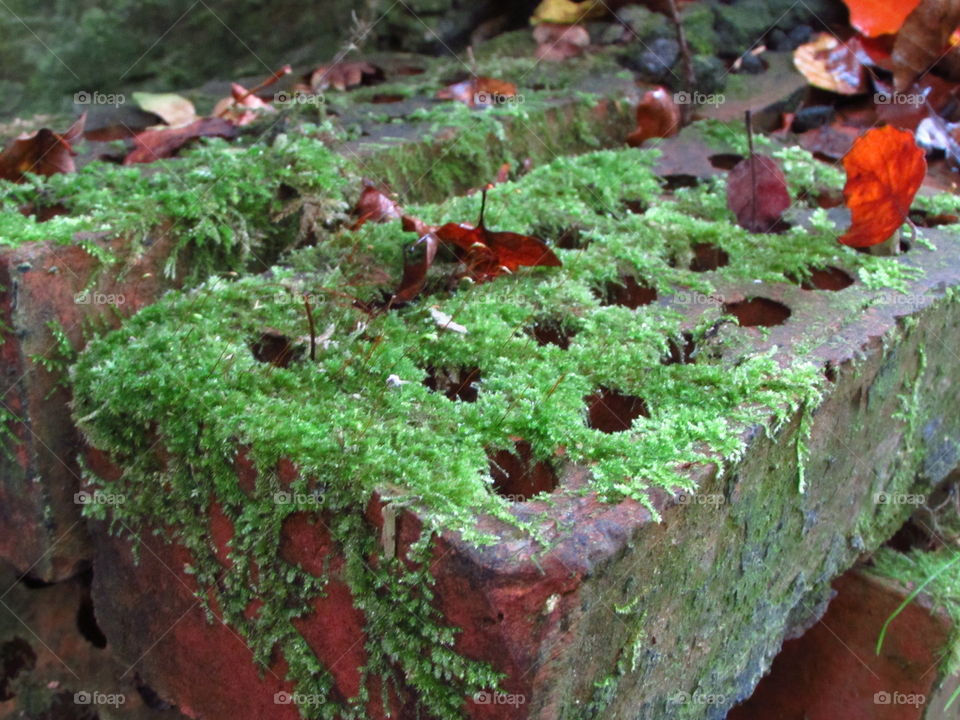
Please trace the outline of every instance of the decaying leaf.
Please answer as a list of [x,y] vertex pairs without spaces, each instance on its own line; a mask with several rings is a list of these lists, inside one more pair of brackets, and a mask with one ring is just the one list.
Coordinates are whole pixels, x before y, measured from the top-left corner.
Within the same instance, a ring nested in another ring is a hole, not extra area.
[[589,32],[581,25],[564,25],[552,23],[544,23],[536,26],[533,32],[534,39],[537,43],[536,57],[542,60],[551,61],[557,61],[580,56],[590,44]]
[[465,104],[471,107],[495,105],[517,95],[517,86],[513,83],[489,77],[476,76],[467,80],[450,85],[438,91],[436,97],[440,99],[454,100]]
[[842,42],[830,33],[820,33],[810,42],[800,46],[795,50],[793,60],[795,67],[813,86],[844,95],[860,94],[869,90],[870,86],[866,70],[857,55],[856,49],[850,44]]
[[232,138],[236,136],[239,130],[225,119],[213,117],[214,118],[200,118],[186,127],[155,130],[148,130],[138,134],[133,138],[134,148],[123,160],[124,165],[153,162],[159,159],[172,157],[185,145],[201,137],[213,137]]
[[847,179],[844,189],[844,197],[852,215],[852,225],[840,239],[841,243],[854,247],[867,247],[881,243],[890,238],[906,221],[911,203],[925,176],[927,166],[923,150],[918,147],[912,133],[891,126],[869,131],[856,141],[844,160]]
[[369,181],[365,181],[363,190],[354,211],[357,221],[353,224],[352,229],[358,229],[367,222],[377,223],[401,217],[401,212],[399,207],[386,191]]
[[916,8],[921,0],[844,0],[850,11],[850,24],[866,36],[871,37],[898,32],[911,12]]
[[660,87],[645,93],[636,110],[637,129],[627,137],[628,144],[634,147],[640,146],[648,139],[658,137],[664,138],[672,136],[680,130],[681,122],[681,113],[671,94],[667,89]]
[[187,125],[195,121],[198,117],[193,103],[188,99],[174,93],[159,93],[135,92],[131,96],[142,110],[156,114],[168,125],[172,127],[179,127]]
[[907,18],[895,39],[892,56],[894,64],[894,88],[902,93],[920,76],[935,66],[951,80],[960,80],[960,48],[951,45],[951,37],[960,25],[960,0],[922,0]]
[[767,155],[754,154],[736,165],[729,174],[727,188],[728,198],[728,206],[735,215],[740,226],[750,231],[759,233],[772,231],[778,224],[786,210],[790,207],[791,201],[784,174],[775,160]]
[[276,111],[269,102],[265,101],[243,86],[237,83],[231,83],[231,96],[218,101],[212,112],[213,117],[222,118],[239,127],[246,125],[254,121],[264,112],[272,112]]
[[400,285],[392,300],[392,304],[402,304],[410,302],[421,293],[426,283],[427,273],[435,258],[439,244],[439,240],[435,234],[431,232],[423,235],[404,249],[404,262],[403,273]]
[[374,64],[363,61],[347,61],[321,66],[310,73],[307,83],[312,91],[317,92],[332,88],[342,91],[361,85],[372,84],[384,78],[383,70]]
[[71,142],[82,134],[86,118],[85,112],[61,135],[46,128],[30,133],[25,133],[14,139],[0,155],[0,178],[18,183],[23,181],[26,173],[48,176],[60,173],[75,172],[74,154]]

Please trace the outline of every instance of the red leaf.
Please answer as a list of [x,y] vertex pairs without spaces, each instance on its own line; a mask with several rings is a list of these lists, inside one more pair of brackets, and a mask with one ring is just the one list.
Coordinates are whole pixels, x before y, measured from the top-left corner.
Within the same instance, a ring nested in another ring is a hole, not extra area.
[[437,98],[459,101],[471,107],[483,106],[496,104],[517,95],[517,86],[510,82],[488,77],[474,77],[467,80],[450,85],[437,92]]
[[156,130],[150,130],[137,134],[133,139],[135,148],[124,158],[123,164],[149,163],[159,159],[171,157],[185,145],[192,141],[202,137],[215,137],[232,138],[236,136],[239,130],[225,119],[213,117],[214,118],[201,118],[185,127]]
[[26,173],[32,173],[45,176],[75,171],[74,154],[70,142],[82,134],[86,118],[85,113],[62,134],[58,134],[46,128],[41,129],[33,133],[24,134],[15,139],[0,155],[0,178],[18,183],[23,181]]
[[866,36],[871,37],[898,32],[911,12],[919,5],[920,0],[844,0],[850,11],[850,24]]
[[771,232],[782,218],[784,211],[790,207],[791,201],[784,175],[775,160],[765,155],[754,154],[738,163],[729,174],[727,187],[728,199],[728,207],[735,213],[739,225],[752,232]]
[[924,152],[917,146],[912,133],[889,126],[871,130],[858,139],[844,159],[847,181],[844,188],[844,197],[852,215],[852,225],[840,239],[841,243],[854,247],[867,247],[884,242],[906,221],[911,203],[925,176],[927,167]]
[[681,123],[681,113],[671,94],[667,89],[660,87],[645,93],[636,111],[637,122],[638,128],[627,137],[628,144],[634,147],[640,146],[646,140],[656,137],[666,138],[675,134],[679,131]]
[[395,201],[391,199],[387,193],[369,182],[365,182],[364,189],[353,212],[358,218],[351,229],[357,230],[366,222],[382,223],[388,220],[400,218],[401,214],[400,208]]

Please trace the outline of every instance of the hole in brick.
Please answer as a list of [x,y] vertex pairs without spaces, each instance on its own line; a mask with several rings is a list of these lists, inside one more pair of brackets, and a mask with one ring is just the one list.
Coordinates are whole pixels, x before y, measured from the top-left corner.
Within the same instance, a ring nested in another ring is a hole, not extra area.
[[48,582],[29,574],[24,574],[18,578],[18,582],[28,589],[33,590],[43,589],[52,585],[53,583]]
[[801,288],[805,290],[816,290],[839,291],[848,287],[854,283],[853,278],[845,271],[839,268],[833,266],[825,268],[812,270],[810,277],[800,283]]
[[381,94],[376,94],[371,98],[371,102],[377,104],[390,104],[400,102],[406,99],[404,95],[396,94],[389,94],[379,93]]
[[645,401],[639,397],[622,393],[618,391],[601,387],[596,393],[583,397],[588,409],[588,426],[605,433],[623,432],[630,429],[634,420],[642,416],[649,418],[650,414]]
[[595,293],[603,305],[620,305],[633,309],[653,303],[658,297],[655,289],[645,285],[640,285],[633,276],[626,276],[621,278],[620,282],[608,282],[602,293]]
[[899,251],[901,254],[906,253],[910,251],[912,247],[912,244],[909,240],[901,239],[899,243]]
[[828,361],[824,368],[823,372],[824,376],[828,381],[832,383],[836,382],[837,378],[837,371],[835,367],[832,363]]
[[791,315],[791,311],[786,305],[767,298],[758,297],[734,303],[729,303],[724,306],[725,312],[736,317],[741,327],[769,327],[783,324]]
[[141,681],[138,676],[135,688],[146,706],[153,710],[163,711],[172,709],[173,705],[163,700],[153,688]]
[[663,360],[663,364],[690,364],[695,362],[693,356],[696,350],[696,345],[691,332],[682,332],[682,343],[675,338],[671,338],[668,343],[669,351],[669,355]]
[[555,242],[556,247],[569,250],[578,250],[585,249],[590,245],[590,240],[583,237],[579,228],[571,227],[563,230],[557,238]]
[[534,338],[540,346],[553,345],[565,350],[569,348],[572,338],[576,335],[576,331],[565,329],[562,325],[559,320],[549,319],[537,323],[526,329],[527,334]]
[[693,272],[703,272],[712,271],[729,264],[729,256],[727,252],[712,243],[697,243],[691,247],[694,255],[689,267]]
[[724,170],[731,170],[745,158],[743,156],[735,153],[722,153],[709,156],[708,159],[712,167]]
[[275,330],[265,330],[257,341],[251,345],[251,350],[254,356],[258,361],[271,364],[277,367],[286,368],[303,353],[303,348],[294,346],[290,338]]
[[493,480],[493,488],[496,493],[514,502],[525,502],[537,494],[553,491],[559,484],[558,477],[548,461],[534,461],[531,445],[526,440],[516,440],[514,453],[504,449],[488,453],[490,474]]
[[89,570],[82,579],[86,587],[81,598],[76,617],[77,628],[81,635],[95,647],[102,649],[107,646],[107,638],[97,623],[91,594],[89,589],[92,578],[92,574]]
[[13,639],[5,642],[0,646],[0,701],[6,701],[16,696],[11,689],[12,681],[23,672],[30,672],[36,665],[36,655],[29,643],[20,637],[14,637]]
[[662,176],[664,191],[669,192],[682,188],[689,187],[696,187],[699,183],[699,179],[697,176],[688,174],[671,174]]
[[441,392],[453,401],[473,402],[477,400],[481,375],[479,368],[473,367],[462,367],[454,369],[438,369],[431,366],[427,368],[427,377],[423,382],[426,387],[435,392]]
[[640,215],[644,214],[649,208],[648,204],[639,200],[629,200],[625,201],[624,205],[628,212]]

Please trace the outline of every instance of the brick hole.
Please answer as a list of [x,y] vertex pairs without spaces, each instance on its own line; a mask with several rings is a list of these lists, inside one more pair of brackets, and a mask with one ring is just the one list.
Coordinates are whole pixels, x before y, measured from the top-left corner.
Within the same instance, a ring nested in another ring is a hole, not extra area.
[[674,364],[691,364],[695,362],[694,355],[697,347],[691,332],[683,332],[681,336],[682,340],[682,344],[677,338],[671,338],[668,343],[669,353],[663,360],[663,364],[669,365]]
[[824,368],[823,373],[827,381],[834,383],[837,381],[837,369],[831,362],[827,362]]
[[658,297],[656,290],[648,286],[639,284],[634,276],[623,276],[619,282],[611,281],[606,283],[603,292],[594,291],[602,305],[619,305],[633,309],[653,303]]
[[703,272],[712,271],[725,266],[729,265],[730,259],[728,253],[721,248],[711,243],[697,243],[691,247],[694,256],[690,264],[689,269],[695,272]]
[[463,367],[452,369],[435,368],[431,365],[427,370],[427,376],[423,382],[426,387],[435,392],[441,392],[453,401],[473,402],[477,400],[479,389],[478,384],[481,378],[480,368],[474,367]]
[[625,394],[609,388],[601,387],[597,392],[584,397],[588,412],[588,426],[605,433],[623,432],[630,429],[634,420],[640,417],[651,417],[646,403],[643,399],[636,396]]
[[728,171],[731,170],[738,164],[745,159],[744,156],[734,153],[720,153],[709,156],[708,159],[712,167]]
[[24,574],[18,578],[17,582],[21,584],[28,589],[33,590],[43,589],[44,588],[49,587],[55,583],[48,582],[29,574]]
[[640,215],[645,214],[649,208],[649,204],[640,200],[629,200],[624,202],[624,205],[628,212]]
[[815,290],[838,291],[845,289],[854,283],[854,279],[845,271],[836,267],[831,266],[826,268],[812,270],[809,278],[800,283],[801,288],[805,290]]
[[783,324],[791,315],[791,311],[786,305],[767,298],[760,297],[723,305],[725,312],[736,317],[741,327],[769,327]]
[[13,639],[0,644],[0,701],[11,700],[15,695],[10,686],[17,676],[24,672],[29,672],[35,668],[37,657],[29,643],[20,637],[14,637]]
[[555,242],[556,247],[569,250],[580,250],[585,249],[590,245],[591,240],[582,236],[579,228],[571,227],[561,231]]
[[274,330],[266,330],[260,335],[259,339],[251,344],[251,350],[256,360],[273,365],[277,367],[286,368],[303,353],[304,349],[294,346],[290,338]]
[[76,619],[77,629],[82,636],[96,648],[102,649],[107,646],[107,638],[97,623],[90,587],[92,583],[92,571],[88,570],[79,578],[83,586],[83,590],[77,612]]
[[374,95],[369,102],[376,104],[391,104],[401,102],[407,98],[404,95],[379,93]]
[[699,184],[699,177],[689,174],[671,174],[662,176],[663,188],[664,192],[672,192],[680,188],[695,187]]
[[554,345],[564,350],[568,349],[572,338],[576,335],[576,331],[564,328],[559,320],[553,319],[549,319],[536,323],[525,330],[527,334],[535,339],[538,344],[542,346],[549,345]]
[[551,492],[558,486],[559,480],[550,463],[545,461],[534,461],[531,444],[523,439],[515,441],[515,452],[504,449],[488,453],[490,474],[493,480],[493,488],[496,493],[515,502],[525,502],[540,493]]

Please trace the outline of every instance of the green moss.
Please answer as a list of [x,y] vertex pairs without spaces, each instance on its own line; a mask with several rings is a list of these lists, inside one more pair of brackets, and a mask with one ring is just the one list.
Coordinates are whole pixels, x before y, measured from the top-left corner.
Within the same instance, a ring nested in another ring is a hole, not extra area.
[[[746,351],[722,358],[710,343],[717,313],[704,317],[692,331],[700,350],[694,363],[668,363],[671,342],[682,342],[684,316],[664,303],[632,309],[600,302],[605,288],[627,275],[669,297],[692,290],[711,294],[719,282],[782,282],[839,261],[851,269],[896,266],[898,260],[864,255],[839,245],[829,222],[777,236],[755,236],[731,224],[720,180],[661,199],[652,151],[622,150],[560,158],[488,193],[487,227],[536,234],[552,241],[574,228],[586,249],[556,249],[564,267],[527,269],[488,284],[444,290],[451,265],[438,262],[430,277],[432,293],[397,311],[369,315],[360,306],[382,300],[398,283],[404,246],[412,239],[397,223],[364,225],[358,232],[340,231],[265,276],[211,280],[192,292],[171,294],[126,322],[121,330],[92,342],[73,370],[76,419],[92,445],[110,453],[126,470],[117,482],[87,478],[135,500],[109,510],[115,528],[145,529],[158,521],[192,551],[200,587],[215,588],[227,621],[249,639],[262,662],[278,643],[302,692],[326,696],[331,682],[291,623],[325,582],[281,560],[278,550],[282,523],[293,511],[322,509],[346,562],[345,578],[368,622],[366,672],[413,688],[424,709],[441,717],[458,717],[464,696],[497,683],[490,668],[458,657],[453,650],[455,635],[431,606],[431,581],[426,562],[433,534],[452,528],[477,545],[498,540],[476,530],[477,513],[499,516],[515,532],[536,533],[537,519],[520,521],[511,502],[492,491],[487,452],[512,448],[518,435],[528,441],[539,461],[587,465],[593,474],[587,490],[612,503],[630,497],[648,505],[651,488],[691,489],[683,465],[737,462],[745,451],[744,430],[759,423],[773,430],[818,402],[823,375],[801,356]],[[425,525],[410,566],[382,557],[377,535],[363,517],[375,491],[396,507],[414,507]],[[642,397],[650,411],[626,432],[609,434],[587,427],[584,398],[601,386]],[[430,368],[476,367],[482,372],[476,403],[453,401],[423,384]],[[215,581],[224,571],[208,541],[207,516],[214,498],[236,525],[232,565],[219,587]],[[250,349],[266,327],[290,337],[299,359],[284,369],[257,361]],[[475,195],[406,209],[428,222],[473,222],[480,206]],[[715,274],[687,270],[693,244],[712,242],[729,253],[732,262]],[[273,500],[280,487],[274,468],[282,457],[294,462],[299,473],[290,490],[304,500],[286,505]],[[552,323],[572,333],[569,349],[537,344],[528,331],[537,323]],[[261,472],[252,496],[239,489],[234,462],[242,446]],[[302,295],[311,296],[324,334],[314,362],[307,359],[308,331]],[[468,329],[464,334],[442,330],[430,315],[437,308]],[[270,599],[257,617],[243,612],[253,598]],[[639,628],[623,658],[633,658],[643,636]],[[352,699],[351,717],[361,717],[365,696]],[[798,155],[787,174],[808,177]],[[748,346],[744,332],[733,327],[726,336]],[[317,717],[335,717],[339,711],[329,703]]]

